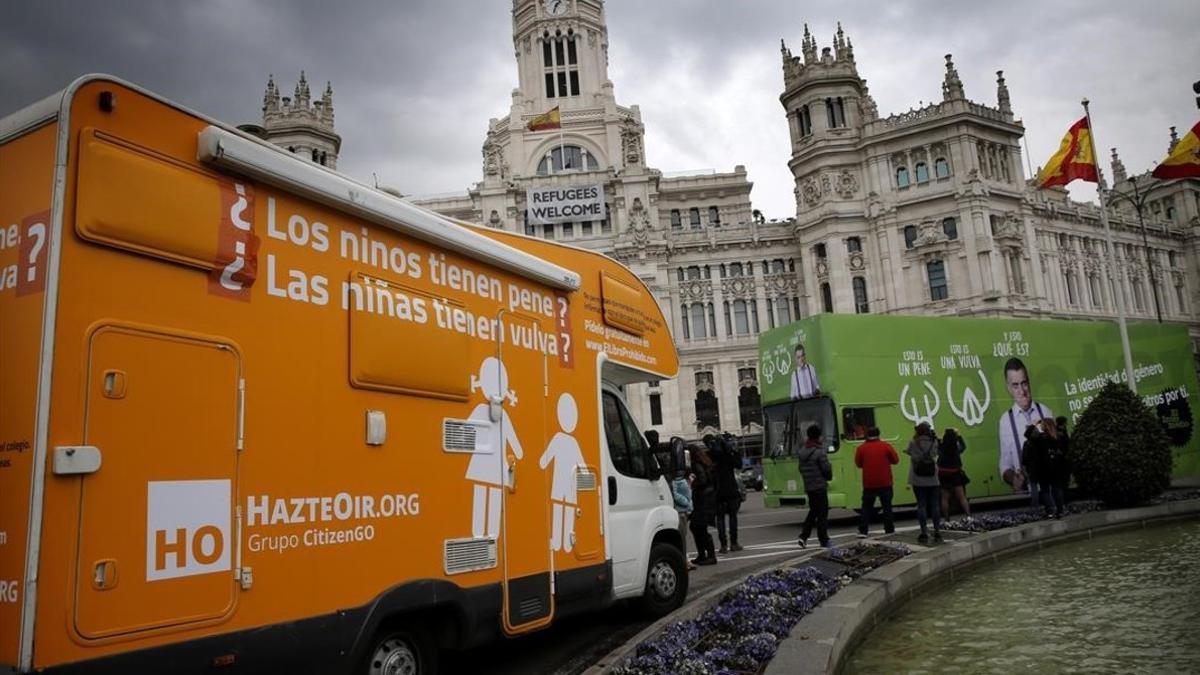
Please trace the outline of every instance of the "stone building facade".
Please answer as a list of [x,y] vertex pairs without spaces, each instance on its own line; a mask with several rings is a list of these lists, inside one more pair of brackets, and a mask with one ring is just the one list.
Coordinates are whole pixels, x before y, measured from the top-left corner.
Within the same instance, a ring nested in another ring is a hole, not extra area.
[[336,169],[341,137],[334,130],[334,112],[331,83],[327,83],[326,89],[320,99],[313,101],[304,71],[302,71],[292,97],[283,96],[270,74],[263,101],[263,119],[261,125],[244,125],[240,128],[321,165]]
[[[413,201],[461,219],[607,253],[630,267],[652,290],[673,327],[682,363],[676,380],[627,388],[633,411],[642,427],[691,438],[719,429],[752,439],[760,432],[756,346],[758,332],[822,311],[1102,319],[1115,316],[1115,292],[1125,293],[1131,319],[1155,319],[1145,248],[1135,211],[1120,200],[1111,210],[1118,265],[1111,281],[1097,206],[1070,201],[1065,190],[1038,191],[1022,169],[1022,123],[1017,121],[1002,72],[997,74],[995,106],[970,100],[950,56],[945,57],[942,102],[882,117],[856,67],[853,46],[839,25],[830,46],[821,50],[806,26],[799,56],[781,44],[783,72],[781,102],[790,134],[790,168],[795,178],[796,218],[766,221],[753,207],[746,169],[666,174],[652,167],[644,152],[645,129],[638,106],[619,105],[607,71],[608,34],[603,0],[512,0],[513,36],[518,78],[507,117],[490,120],[481,148],[481,180],[460,194]],[[1143,215],[1163,320],[1186,324],[1200,342],[1197,278],[1200,249],[1200,180],[1154,181],[1147,176],[1129,177],[1112,151],[1117,193],[1145,195]],[[598,220],[542,224],[528,218],[527,188],[602,185],[606,215]],[[529,121],[558,106],[562,130],[529,131]],[[332,101],[319,110],[329,114],[332,133]]]

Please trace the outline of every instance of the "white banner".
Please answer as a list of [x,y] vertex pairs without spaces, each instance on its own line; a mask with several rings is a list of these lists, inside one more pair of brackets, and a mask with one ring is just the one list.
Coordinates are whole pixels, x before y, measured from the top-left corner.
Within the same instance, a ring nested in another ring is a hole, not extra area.
[[531,188],[527,189],[527,200],[528,222],[532,224],[591,221],[602,221],[605,216],[603,184],[584,185],[552,186]]

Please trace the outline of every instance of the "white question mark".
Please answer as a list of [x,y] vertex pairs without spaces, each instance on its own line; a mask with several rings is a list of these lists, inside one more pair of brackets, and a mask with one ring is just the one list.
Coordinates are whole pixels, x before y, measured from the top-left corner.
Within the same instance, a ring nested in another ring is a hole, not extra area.
[[568,303],[565,297],[559,296],[557,299],[559,304],[560,326],[566,327],[566,316],[568,309]]
[[27,272],[27,281],[31,283],[35,281],[36,277],[36,263],[41,250],[43,248],[45,240],[45,224],[39,222],[31,225],[27,231],[27,236],[32,236],[36,237],[36,241],[30,248],[29,260],[30,266]]

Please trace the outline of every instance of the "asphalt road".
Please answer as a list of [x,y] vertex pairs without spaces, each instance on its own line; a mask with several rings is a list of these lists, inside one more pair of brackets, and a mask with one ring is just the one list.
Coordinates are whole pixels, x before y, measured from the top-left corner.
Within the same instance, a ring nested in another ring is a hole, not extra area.
[[[505,641],[469,651],[443,654],[441,671],[445,673],[466,672],[499,675],[557,674],[572,675],[583,671],[609,652],[631,638],[651,623],[636,612],[634,608],[621,604],[602,612],[569,618],[531,636]],[[716,586],[766,568],[800,552],[796,540],[806,511],[802,509],[767,509],[762,505],[762,493],[751,492],[739,515],[739,542],[745,549],[736,553],[718,554],[719,564],[697,569],[690,574],[689,597],[697,597]],[[854,512],[835,510],[830,516],[837,521],[830,529],[834,545],[855,539],[855,526],[850,519]],[[689,555],[695,557],[694,544],[689,536]],[[809,539],[809,548],[817,546],[815,533]],[[715,528],[709,528],[716,539]]]

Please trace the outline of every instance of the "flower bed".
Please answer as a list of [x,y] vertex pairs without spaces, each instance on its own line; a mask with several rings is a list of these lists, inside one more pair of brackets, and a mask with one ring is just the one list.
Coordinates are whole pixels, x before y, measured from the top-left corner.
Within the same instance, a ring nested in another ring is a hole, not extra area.
[[735,675],[761,672],[774,655],[779,643],[799,620],[849,580],[909,553],[908,548],[860,543],[855,546],[831,551],[822,557],[847,567],[847,572],[838,576],[829,575],[810,566],[780,569],[752,576],[726,593],[697,618],[673,623],[653,638],[637,645],[635,655],[613,669],[614,675]]
[[[1020,525],[1045,519],[1042,507],[1038,506],[967,516],[953,520],[945,521],[941,527],[945,530],[967,532],[985,532]],[[1066,506],[1065,511],[1069,514],[1076,514],[1102,510],[1100,503],[1092,500],[1072,502]]]

